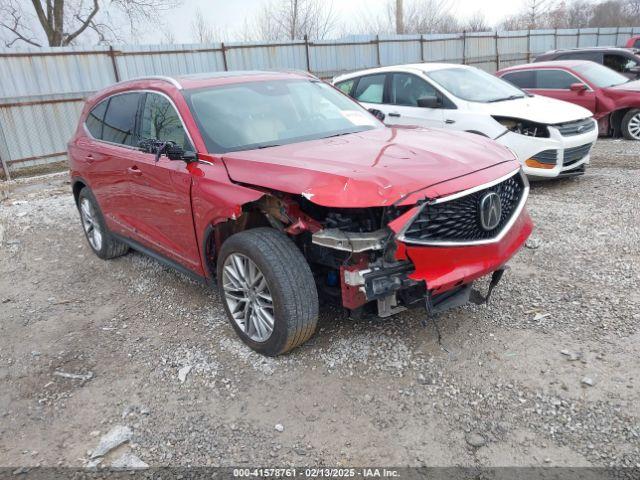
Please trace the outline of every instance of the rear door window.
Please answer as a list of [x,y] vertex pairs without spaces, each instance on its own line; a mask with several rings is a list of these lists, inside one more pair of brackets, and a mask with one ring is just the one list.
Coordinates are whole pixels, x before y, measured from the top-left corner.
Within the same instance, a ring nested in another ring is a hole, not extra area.
[[386,74],[377,74],[375,75],[370,75],[362,77],[359,80],[355,90],[354,97],[359,101],[369,103],[376,103],[380,104],[383,103],[384,93],[384,87],[386,78]]
[[113,143],[130,146],[134,146],[137,142],[135,136],[136,116],[141,93],[137,93],[116,94],[110,98],[104,119],[104,123],[102,131],[102,140]]
[[572,83],[579,83],[579,80],[575,77],[567,72],[562,70],[557,70],[545,69],[536,71],[536,88],[541,89],[569,90]]
[[171,141],[182,147],[186,151],[195,151],[189,140],[179,115],[171,102],[165,97],[161,95],[153,93],[147,93],[145,100],[140,123],[140,139],[154,139],[164,141]]
[[536,88],[535,75],[535,71],[531,70],[526,71],[518,71],[507,73],[501,77],[504,80],[511,83],[516,86],[523,89],[532,89]]

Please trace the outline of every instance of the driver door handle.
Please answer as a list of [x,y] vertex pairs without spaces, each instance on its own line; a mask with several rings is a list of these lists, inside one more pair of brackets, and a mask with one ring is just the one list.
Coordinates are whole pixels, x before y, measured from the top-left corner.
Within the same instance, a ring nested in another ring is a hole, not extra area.
[[456,121],[451,119],[446,119],[445,122],[445,124],[452,124],[456,123]]
[[388,116],[393,117],[399,117],[401,116],[400,113],[394,112],[392,112],[388,114]]
[[134,166],[127,168],[127,172],[130,174],[138,176],[142,175],[142,171],[136,166],[134,164]]

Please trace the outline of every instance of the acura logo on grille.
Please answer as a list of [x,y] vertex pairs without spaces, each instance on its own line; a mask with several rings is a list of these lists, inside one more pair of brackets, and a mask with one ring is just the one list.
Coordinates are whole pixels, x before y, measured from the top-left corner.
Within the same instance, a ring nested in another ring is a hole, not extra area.
[[498,225],[500,221],[502,211],[501,200],[499,196],[496,192],[487,192],[481,199],[479,205],[479,217],[482,228],[487,231],[495,229]]

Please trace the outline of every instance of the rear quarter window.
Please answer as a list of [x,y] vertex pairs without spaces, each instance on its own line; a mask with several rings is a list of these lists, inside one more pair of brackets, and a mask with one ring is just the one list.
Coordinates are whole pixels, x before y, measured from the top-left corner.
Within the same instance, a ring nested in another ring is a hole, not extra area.
[[97,139],[102,139],[103,122],[108,103],[108,99],[101,102],[90,111],[85,121],[85,125],[91,136]]
[[349,80],[348,80],[336,83],[336,87],[345,94],[350,95],[351,95],[355,81],[355,79],[351,79]]

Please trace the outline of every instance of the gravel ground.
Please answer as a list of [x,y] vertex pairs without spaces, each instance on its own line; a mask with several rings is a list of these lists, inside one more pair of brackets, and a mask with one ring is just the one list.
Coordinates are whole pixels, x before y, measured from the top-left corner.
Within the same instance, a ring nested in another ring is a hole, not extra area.
[[129,427],[130,439],[102,459],[103,466],[129,452],[148,465],[256,465],[603,466],[640,466],[640,336],[638,332],[640,296],[640,143],[606,140],[597,143],[589,172],[583,177],[534,185],[528,205],[537,227],[527,247],[517,255],[488,307],[470,306],[443,314],[425,328],[419,326],[423,313],[417,310],[384,320],[348,320],[340,311],[323,308],[319,330],[310,342],[286,356],[270,360],[253,353],[238,340],[227,322],[217,294],[135,252],[107,263],[94,256],[85,241],[65,176],[49,176],[0,187],[0,466],[86,466],[101,437],[117,426]]

